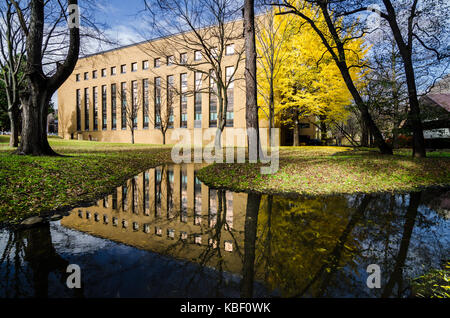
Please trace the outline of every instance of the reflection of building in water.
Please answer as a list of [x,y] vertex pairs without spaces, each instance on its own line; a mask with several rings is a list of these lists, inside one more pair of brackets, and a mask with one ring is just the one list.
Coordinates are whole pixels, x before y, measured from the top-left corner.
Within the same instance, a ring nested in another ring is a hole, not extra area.
[[201,183],[195,175],[195,170],[201,166],[190,165],[165,166],[147,170],[130,180],[92,207],[74,209],[70,215],[61,221],[63,226],[159,253],[206,264],[215,267],[223,258],[222,269],[236,273],[241,272],[244,235],[245,212],[247,200],[247,194],[210,189]]

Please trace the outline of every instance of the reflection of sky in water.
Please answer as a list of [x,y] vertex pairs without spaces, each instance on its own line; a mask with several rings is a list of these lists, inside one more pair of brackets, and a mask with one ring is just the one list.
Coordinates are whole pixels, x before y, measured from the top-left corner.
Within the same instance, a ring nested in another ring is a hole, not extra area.
[[[219,274],[214,268],[201,266],[191,262],[179,260],[147,251],[140,250],[136,248],[106,240],[65,228],[57,224],[52,224],[52,230],[53,244],[60,255],[71,263],[81,265],[86,297],[235,297],[239,297],[239,285],[240,279],[239,275],[223,273],[223,281],[218,292],[216,283],[219,278]],[[256,284],[256,296],[267,295],[260,284]],[[75,240],[77,246],[74,253],[72,247],[72,243],[66,244],[69,238]],[[55,295],[58,295],[60,291],[55,290]]]

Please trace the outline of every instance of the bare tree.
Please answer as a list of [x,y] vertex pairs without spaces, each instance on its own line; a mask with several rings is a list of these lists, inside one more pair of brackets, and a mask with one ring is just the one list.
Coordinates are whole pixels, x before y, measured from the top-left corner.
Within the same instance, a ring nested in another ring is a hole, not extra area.
[[[410,111],[408,116],[413,130],[413,156],[422,157],[426,156],[425,142],[423,134],[423,129],[420,117],[420,112],[413,58],[414,41],[426,49],[435,53],[438,59],[449,57],[448,46],[448,41],[445,45],[447,51],[443,54],[439,50],[443,45],[437,37],[439,32],[445,28],[441,23],[448,24],[448,19],[442,20],[446,17],[439,16],[438,6],[443,6],[435,1],[422,1],[421,6],[418,6],[418,0],[409,1],[410,3],[403,10],[408,11],[406,26],[406,32],[402,32],[401,22],[398,11],[401,7],[396,10],[395,5],[389,0],[382,0],[387,13],[380,13],[381,16],[387,20],[392,31],[393,36],[396,42],[403,61],[408,91]],[[444,12],[448,18],[448,9],[450,8],[447,3]],[[431,20],[425,21],[424,16]]]
[[6,93],[6,98],[7,102],[6,109],[10,120],[11,134],[9,146],[17,148],[19,140],[20,104],[19,90],[24,85],[24,75],[23,68],[25,61],[25,41],[24,36],[17,18],[17,13],[11,1],[6,0],[4,3],[0,4],[0,81],[3,82]]
[[143,109],[143,90],[136,79],[131,82],[131,87],[122,87],[117,91],[117,95],[121,103],[121,116],[123,116],[122,121],[125,125],[131,132],[131,143],[133,144],[136,142],[134,137],[135,131],[138,127],[138,119],[137,121],[139,111]]
[[[22,128],[20,145],[17,152],[26,155],[56,155],[49,145],[46,134],[48,105],[53,95],[71,74],[78,60],[81,47],[81,35],[85,38],[104,39],[102,32],[98,29],[92,18],[94,1],[90,0],[83,1],[83,17],[79,16],[79,6],[77,0],[10,0],[16,12],[15,16],[24,36],[26,57],[25,70],[25,89],[20,95],[22,107]],[[79,31],[83,27],[83,34]]]
[[[45,30],[50,21],[46,17],[46,10],[52,1],[30,0],[24,5],[22,1],[10,0],[17,12],[18,19],[26,39],[26,78],[27,90],[21,94],[21,99],[23,110],[21,143],[18,150],[18,154],[31,155],[55,155],[48,142],[46,133],[47,113],[48,105],[53,94],[71,74],[77,62],[80,46],[80,40],[78,6],[78,0],[69,0],[64,4],[58,0],[58,11],[61,18],[56,18],[47,34]],[[46,75],[44,71],[44,53],[50,42],[51,36],[61,21],[65,21],[69,30],[69,47],[64,62],[58,62],[55,71],[50,75]],[[65,14],[70,10],[69,15]],[[47,36],[44,41],[45,33]]]
[[[396,47],[395,40],[390,41],[386,41],[385,45],[378,44],[377,46],[372,48],[372,52],[371,63],[374,67],[367,77],[367,84],[364,90],[371,113],[376,123],[384,133],[392,138],[392,146],[396,149],[401,124],[406,120],[409,108],[408,101],[408,93],[406,81],[404,76],[402,59]],[[366,144],[370,138],[367,138]]]
[[[164,59],[170,64],[186,67],[190,71],[201,73],[211,84],[207,91],[217,99],[217,129],[215,139],[215,147],[221,147],[221,139],[222,133],[227,123],[227,117],[229,109],[229,98],[228,93],[237,79],[235,75],[239,69],[243,59],[244,47],[238,43],[243,39],[242,20],[236,20],[241,8],[232,0],[145,0],[147,11],[153,19],[155,28],[163,38],[163,43],[150,42],[142,47],[149,52]],[[194,59],[184,58],[183,53],[195,51]],[[167,35],[177,33],[177,36],[167,37]]]

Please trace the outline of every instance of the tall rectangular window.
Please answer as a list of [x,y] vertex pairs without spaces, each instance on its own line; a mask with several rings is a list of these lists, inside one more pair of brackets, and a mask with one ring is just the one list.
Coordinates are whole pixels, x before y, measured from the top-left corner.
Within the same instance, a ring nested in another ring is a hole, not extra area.
[[168,117],[168,122],[167,124],[168,128],[173,128],[174,122],[173,108],[174,104],[174,94],[175,90],[174,83],[174,77],[173,75],[169,75],[168,77],[167,75],[167,111],[169,112]]
[[233,55],[235,51],[234,46],[234,44],[230,44],[226,46],[226,55]]
[[149,67],[149,62],[148,60],[144,60],[142,63],[142,68],[143,70],[147,70]]
[[187,79],[187,75],[188,74],[184,73],[180,75],[180,86],[181,98],[180,102],[181,108],[180,106],[181,116],[181,123],[180,127],[183,128],[187,128],[187,85],[188,87]]
[[210,228],[214,227],[217,221],[218,205],[218,190],[214,189],[209,189],[209,210],[208,219]]
[[187,188],[188,180],[187,169],[182,167],[180,175],[181,180],[180,184],[181,190],[180,204],[181,208],[180,214],[181,222],[187,222],[188,199],[188,192],[187,194],[188,186]]
[[132,81],[132,95],[131,97],[132,101],[132,105],[131,110],[132,114],[130,114],[133,122],[133,129],[137,129],[138,124],[137,120],[138,100],[138,85],[137,81]]
[[181,53],[180,56],[180,64],[186,64],[187,62],[187,53]]
[[77,131],[81,131],[81,93],[80,89],[77,89],[76,92],[76,115],[77,127]]
[[93,123],[94,125],[93,129],[94,131],[98,130],[98,87],[93,87]]
[[155,78],[155,98],[154,102],[155,108],[155,128],[160,128],[161,126],[161,79],[162,78],[159,77]]
[[116,84],[111,84],[111,129],[114,130],[116,129],[117,125],[117,104],[116,100],[117,96],[117,89]]
[[202,207],[202,203],[201,182],[196,175],[196,173],[194,173],[194,215],[197,216],[201,215]]
[[149,191],[150,187],[150,176],[148,171],[144,172],[144,195],[143,194],[144,200],[144,213],[145,215],[149,215],[150,207],[150,195]]
[[103,85],[102,88],[102,130],[106,130],[107,128],[107,89],[106,85]]
[[195,51],[194,54],[194,60],[197,61],[198,61],[202,60],[202,52],[200,51]]
[[112,76],[116,75],[116,71],[117,73],[116,68],[114,65],[112,68],[111,66],[111,74]]
[[132,200],[132,212],[136,214],[138,214],[139,196],[138,186],[138,182],[137,177],[134,177],[131,181]]
[[201,91],[202,87],[202,73],[200,72],[195,72],[195,80],[194,107],[194,128],[201,128],[202,114],[202,95]]
[[231,229],[233,228],[233,193],[228,191],[227,190],[225,195],[226,205],[226,222],[230,230]]
[[126,82],[122,82],[121,85],[121,128],[122,130],[126,130],[127,120],[127,97],[126,86]]
[[113,193],[112,196],[112,208],[115,210],[117,210],[118,206],[117,205],[117,188],[116,188]]
[[210,72],[209,94],[209,126],[212,127],[217,127],[217,87],[215,79],[215,73],[212,69]]
[[167,218],[170,219],[173,217],[174,207],[174,171],[172,168],[168,168],[167,171],[167,180],[166,184],[167,196],[166,194],[167,200]]
[[89,103],[90,105],[89,96],[89,88],[85,88],[84,93],[84,97],[85,101],[84,105],[85,123],[85,131],[89,131]]
[[162,192],[162,173],[161,168],[155,168],[155,179],[154,177],[155,183],[155,214],[156,218],[161,216],[161,212]]
[[128,189],[127,184],[124,184],[122,187],[122,210],[125,211],[128,209]]
[[154,66],[155,68],[159,68],[161,64],[160,58],[155,58],[154,61]]
[[135,62],[131,64],[131,70],[132,72],[136,72],[138,68],[137,63],[138,62]]
[[228,102],[226,116],[226,127],[233,127],[234,121],[234,70],[235,70],[233,66],[229,67],[226,67],[226,82],[228,86],[227,92]]
[[143,86],[143,128],[146,129],[149,127],[149,81],[148,79],[144,79],[142,84]]

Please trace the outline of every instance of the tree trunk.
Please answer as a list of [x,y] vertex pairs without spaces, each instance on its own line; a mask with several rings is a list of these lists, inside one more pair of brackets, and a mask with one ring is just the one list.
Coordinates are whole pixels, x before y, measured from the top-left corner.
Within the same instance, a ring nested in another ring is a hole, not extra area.
[[[250,155],[249,160],[251,161],[258,160],[259,156],[260,148],[259,123],[258,117],[257,94],[257,88],[256,49],[255,33],[254,14],[254,0],[245,0],[244,7],[244,24],[245,46],[246,57],[245,62],[246,101],[246,123],[247,129],[251,129],[253,131],[247,133],[249,152]],[[256,154],[256,158],[251,158],[252,154]]]
[[368,147],[369,145],[369,136],[367,127],[361,115],[361,139],[360,143],[362,147]]
[[19,143],[19,136],[20,116],[20,112],[19,107],[13,107],[9,113],[8,111],[8,115],[10,120],[10,126],[11,134],[10,139],[9,146],[17,148]]
[[392,135],[393,133],[392,141],[392,145],[393,149],[395,149],[399,148],[398,145],[398,128],[397,128],[398,126],[396,125],[393,130]]
[[131,132],[131,143],[134,144],[135,143],[134,136],[134,130],[132,127]]
[[[21,94],[22,112],[22,129],[20,145],[17,152],[23,155],[57,155],[51,148],[47,139],[47,124],[48,106],[53,93],[63,84],[73,71],[78,60],[80,45],[80,40],[79,25],[73,22],[79,18],[76,10],[72,8],[69,17],[71,23],[68,23],[69,33],[68,51],[65,60],[57,63],[56,69],[51,77],[44,76],[43,65],[43,61],[44,57],[42,52],[45,31],[44,27],[46,24],[44,8],[47,2],[40,0],[31,0],[29,6],[29,17],[28,21],[22,20],[21,23],[23,30],[26,34],[26,50],[27,54],[26,65],[26,83],[27,91]],[[67,4],[78,6],[78,0],[68,0]],[[66,10],[62,8],[59,10]]]
[[51,148],[47,139],[47,118],[48,104],[50,100],[46,95],[47,95],[43,87],[42,90],[30,89],[29,95],[22,99],[22,106],[23,110],[22,115],[22,129],[20,145],[17,151],[18,154],[39,156],[46,155],[52,156],[53,155],[57,155]]
[[408,116],[409,121],[412,127],[413,135],[413,157],[426,157],[426,152],[425,141],[423,133],[423,127],[421,121],[420,114],[420,110],[416,87],[414,71],[412,61],[408,58],[404,65],[406,75],[408,90],[410,109]]
[[221,148],[222,148],[221,138],[222,136],[222,128],[221,130],[219,126],[216,130],[215,138],[214,143],[214,147],[218,149]]
[[320,120],[320,124],[321,136],[321,140],[324,146],[325,145],[327,144],[327,127],[325,121],[326,117],[323,115],[321,115],[319,116]]
[[164,132],[162,132],[163,141],[163,145],[167,144],[166,143],[166,133]]
[[274,128],[274,98],[273,85],[271,84],[270,100],[269,107],[269,144],[272,148],[274,145],[272,142],[272,128]]
[[300,142],[299,144],[299,124],[297,119],[294,124],[293,141],[293,146],[299,146]]

